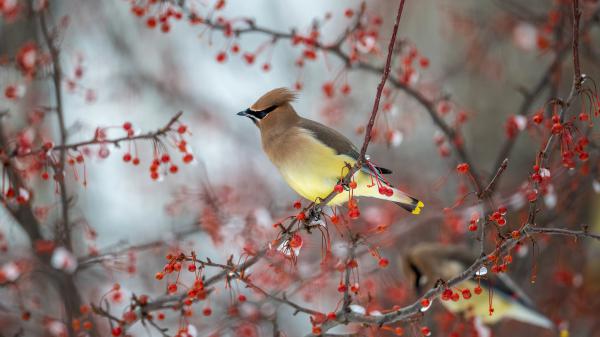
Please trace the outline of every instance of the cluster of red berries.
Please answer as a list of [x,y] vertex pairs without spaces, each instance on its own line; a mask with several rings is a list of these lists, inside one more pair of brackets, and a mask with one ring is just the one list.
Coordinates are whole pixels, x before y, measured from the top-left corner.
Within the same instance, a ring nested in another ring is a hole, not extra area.
[[27,203],[30,199],[30,195],[29,191],[24,188],[19,188],[19,190],[18,195],[14,188],[10,187],[4,192],[4,196],[7,201],[14,200],[17,204],[22,205]]
[[91,313],[91,308],[87,305],[81,305],[79,309],[79,311],[81,315],[79,318],[75,318],[71,321],[71,325],[74,331],[78,333],[82,329],[89,331],[93,328],[93,323],[89,320]]
[[549,49],[552,45],[552,41],[554,34],[555,28],[559,24],[562,13],[561,14],[562,10],[558,9],[553,9],[548,12],[547,20],[544,23],[538,30],[536,41],[536,45],[539,50],[545,50]]
[[[48,62],[48,57],[40,55],[39,47],[33,42],[27,42],[21,46],[15,55],[16,68],[20,70],[22,75],[26,78],[30,78],[34,77],[38,67]],[[16,100],[22,98],[25,92],[25,87],[21,84],[12,83],[7,85],[4,89],[4,96],[9,100]]]
[[[150,176],[152,180],[157,180],[160,178],[160,174],[159,170],[161,166],[166,166],[165,173],[175,174],[179,171],[179,167],[174,163],[168,153],[164,153],[161,155],[155,152],[155,157],[150,166]],[[188,152],[187,142],[182,138],[187,132],[187,125],[181,124],[177,127],[176,131],[180,138],[177,143],[177,147],[183,154],[182,161],[187,164],[191,163],[194,158],[192,154]],[[127,163],[131,162],[132,164],[136,166],[140,164],[140,160],[137,155],[134,158],[130,152],[123,154],[123,161]],[[134,137],[135,132],[131,123],[129,122],[125,122],[122,127],[127,133],[127,137]]]
[[380,187],[379,185],[378,191],[380,194],[390,197],[388,196],[392,196],[394,192],[393,189],[387,186],[381,185]]
[[[472,295],[471,290],[467,288],[457,291],[456,292],[449,288],[446,288],[443,292],[440,298],[444,301],[450,301],[456,302],[460,300],[461,294],[463,299],[468,300],[472,297]],[[476,295],[477,295],[481,294],[482,290],[481,286],[476,286],[473,290]]]
[[[513,260],[512,256],[508,254],[501,258],[493,254],[489,255],[487,260],[494,264],[490,267],[491,272],[496,273],[502,273],[507,271],[508,270],[508,266]],[[510,234],[513,235],[515,234]]]
[[[324,95],[328,98],[333,98],[335,95],[336,90],[336,86],[335,81],[326,81],[322,86],[322,90]],[[340,93],[344,95],[345,96],[349,95],[351,92],[351,87],[347,82],[342,84],[339,88]]]
[[409,50],[402,59],[401,66],[402,67],[398,70],[401,83],[410,84],[415,80],[417,74],[415,68],[415,62],[417,62],[419,66],[424,69],[429,67],[430,62],[428,58],[419,54],[418,50],[414,47],[410,47]]
[[[577,157],[580,161],[584,162],[589,159],[589,154],[586,150],[586,146],[590,143],[587,137],[582,135],[577,141],[577,143],[574,143],[573,134],[574,127],[572,123],[563,123],[558,115],[554,114],[550,120],[552,121],[546,124],[550,129],[552,134],[560,136],[560,141],[562,161],[564,167],[571,168],[575,168],[575,162],[574,158]],[[541,111],[533,115],[532,120],[535,124],[540,124],[544,121],[543,112]],[[580,121],[587,122],[589,119],[589,114],[583,111],[578,117]]]
[[499,208],[498,209],[498,210],[493,212],[490,216],[489,218],[490,220],[495,222],[497,225],[502,226],[506,225],[506,220],[505,216],[507,212],[507,208],[503,206]]
[[563,133],[561,137],[561,149],[562,163],[564,167],[569,168],[575,168],[576,164],[574,158],[576,157],[582,162],[586,162],[589,158],[589,154],[586,148],[589,144],[589,139],[583,135],[579,138],[575,144],[572,135],[569,133]]
[[301,248],[303,244],[303,240],[301,236],[297,233],[294,233],[290,239],[288,244],[290,248],[294,250],[299,249]]
[[355,198],[351,198],[348,203],[348,216],[352,219],[358,219],[360,216],[360,211],[358,207],[358,204]]
[[155,15],[150,13],[152,8],[149,6],[157,2],[157,1],[150,0],[149,3],[144,6],[134,4],[131,8],[132,13],[136,16],[141,18],[147,15],[146,22],[146,26],[151,29],[155,28],[159,25],[162,32],[166,33],[171,30],[171,25],[170,20],[181,20],[183,16],[181,12],[176,10],[172,7],[168,7],[163,10],[159,13]]

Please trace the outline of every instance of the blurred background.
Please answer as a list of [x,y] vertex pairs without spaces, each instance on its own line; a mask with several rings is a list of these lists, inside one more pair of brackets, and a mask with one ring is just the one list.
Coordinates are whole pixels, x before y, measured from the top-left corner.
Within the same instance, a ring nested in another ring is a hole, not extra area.
[[[153,182],[147,169],[153,156],[150,142],[135,142],[142,164],[138,167],[122,162],[128,145],[107,147],[111,155],[100,154],[100,147],[91,147],[85,163],[86,187],[72,173],[66,174],[72,202],[73,255],[83,261],[93,252],[120,252],[111,259],[76,272],[76,283],[87,301],[94,302],[118,281],[125,297],[110,308],[120,314],[132,293],[164,294],[165,283],[154,280],[154,274],[162,269],[166,252],[195,250],[198,255],[224,262],[232,253],[237,261],[248,246],[260,247],[277,236],[272,224],[294,213],[292,203],[301,198],[288,187],[262,151],[258,131],[250,121],[235,115],[271,88],[301,86],[295,108],[302,115],[336,128],[360,147],[380,76],[360,69],[344,70],[344,63],[333,54],[322,53],[299,69],[296,63],[303,51],[286,39],[272,43],[269,34],[249,33],[232,39],[201,24],[174,21],[167,33],[148,27],[145,19],[132,14],[132,6],[149,6],[145,1],[106,0],[48,1],[48,23],[56,28],[64,81],[64,114],[70,143],[91,139],[97,127],[108,127],[108,138],[122,136],[121,125],[128,121],[141,133],[163,127],[178,110],[191,133],[186,137],[195,159],[191,165],[180,164],[180,171]],[[553,97],[567,98],[573,74],[570,51],[549,71],[558,51],[570,43],[571,25],[570,1],[468,1],[421,0],[407,2],[400,26],[398,64],[412,49],[429,62],[417,66],[409,84],[434,102],[448,123],[462,130],[465,148],[483,178],[494,174],[499,151],[506,142],[514,115],[553,112],[543,104]],[[466,177],[456,176],[457,159],[451,147],[437,143],[443,137],[422,104],[400,90],[394,90],[384,100],[369,153],[374,162],[395,172],[389,180],[425,201],[427,206],[421,218],[412,217],[379,201],[361,201],[363,228],[386,225],[391,235],[369,235],[369,243],[391,262],[388,269],[377,270],[377,260],[364,253],[360,281],[372,286],[376,304],[381,309],[410,303],[414,296],[400,273],[401,254],[415,242],[432,241],[478,246],[474,234],[467,232],[468,220],[474,210],[482,210],[475,197],[469,197],[453,211],[447,211],[472,190]],[[548,317],[567,324],[576,336],[594,336],[597,326],[599,272],[597,243],[543,237],[518,258],[510,274]],[[19,99],[1,98],[0,109],[9,111],[3,122],[12,138],[28,128],[35,128],[34,143],[59,137],[55,114],[49,111],[41,123],[31,126],[31,116],[42,107],[54,105],[49,65],[27,80],[10,61],[23,44],[32,41],[46,50],[35,14],[28,12],[29,3],[13,0],[0,1],[4,11],[0,23],[0,87],[15,85],[21,90]],[[307,34],[313,24],[319,27],[321,41],[332,44],[355,22],[345,14],[348,8],[358,12],[360,1],[230,1],[211,18],[224,17],[243,27],[243,18],[253,18],[257,25],[286,33],[293,29]],[[246,323],[260,336],[270,334],[266,317],[276,316],[279,328],[289,336],[306,335],[311,325],[306,315],[292,316],[293,309],[256,298],[256,303],[243,308],[240,321],[226,322],[230,291],[221,286],[211,298],[212,318],[191,318],[200,335],[241,335]],[[598,189],[597,153],[591,154],[591,174],[571,179],[579,170],[556,169],[558,179],[545,198],[543,219],[557,227],[579,228],[583,223],[599,230],[596,208]],[[264,285],[288,287],[298,301],[324,313],[334,310],[339,297],[336,288],[340,273],[333,271],[315,278],[323,257],[319,235],[309,235],[295,267],[285,266],[286,282],[261,275]],[[43,321],[54,305],[35,288],[35,281],[0,288],[0,336],[53,334]],[[520,193],[541,146],[543,130],[519,126],[530,118],[516,119],[519,136],[509,158],[509,167],[497,188],[496,203],[510,205],[509,227],[519,228],[527,211]],[[581,69],[593,79],[599,78],[600,36],[597,1],[582,1],[582,22],[587,22],[581,45]],[[29,182],[43,233],[50,238],[60,213],[55,184],[32,177]],[[364,54],[365,62],[382,66],[397,4],[391,1],[366,1],[368,18],[382,18],[376,48]],[[0,228],[8,250],[0,258],[2,264],[31,255],[27,237],[6,210],[2,209]],[[515,331],[551,337],[552,332],[505,320],[492,328],[498,337]],[[340,258],[348,247],[331,226],[332,250]],[[136,336],[160,336],[158,331],[137,324],[128,332]],[[197,0],[180,2],[209,14],[214,2]],[[180,322],[175,314],[162,324],[173,335]],[[30,308],[36,320],[20,322],[21,308]],[[444,309],[438,306],[435,315],[426,315],[425,322],[440,322]],[[336,84],[334,97],[328,97],[322,87],[333,80]],[[206,209],[213,201],[219,204],[216,222]],[[257,275],[272,273],[266,263],[252,271]],[[151,6],[155,8],[179,8],[174,1]],[[256,61],[250,65],[243,56],[245,52],[256,53]],[[7,10],[14,2],[22,9],[14,16]],[[108,323],[96,317],[100,331],[107,331]],[[539,82],[547,83],[529,100]],[[345,83],[352,88],[347,95],[340,91]],[[227,51],[226,60],[217,60],[222,51]],[[353,331],[354,327],[341,327],[338,332]],[[127,247],[150,244],[129,252]],[[230,52],[233,44],[240,47],[239,53]],[[577,101],[574,116],[582,109]],[[597,131],[588,137],[597,142]],[[456,123],[460,115],[466,123]]]

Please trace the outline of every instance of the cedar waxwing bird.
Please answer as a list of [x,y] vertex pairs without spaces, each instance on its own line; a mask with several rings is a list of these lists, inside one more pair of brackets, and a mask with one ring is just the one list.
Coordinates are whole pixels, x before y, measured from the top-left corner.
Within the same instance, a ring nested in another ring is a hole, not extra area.
[[[493,324],[505,318],[510,318],[533,325],[553,330],[555,326],[552,321],[534,309],[532,302],[526,296],[505,274],[498,274],[498,278],[487,276],[478,281],[472,280],[465,281],[451,289],[461,295],[464,290],[469,289],[470,297],[460,296],[459,301],[449,300],[442,300],[441,302],[447,310],[456,314],[464,314],[467,318],[474,317],[481,319],[482,323]],[[420,297],[429,289],[434,287],[439,280],[447,281],[459,275],[471,265],[476,259],[465,247],[454,245],[444,245],[436,243],[420,243],[410,249],[404,256],[402,266],[405,275]],[[490,315],[490,300],[488,292],[491,288],[492,294],[492,303],[493,311]],[[479,285],[484,290],[478,293],[470,293]]]
[[[278,88],[268,92],[258,99],[249,109],[239,112],[238,115],[250,118],[260,130],[262,146],[268,157],[278,169],[289,186],[306,199],[313,201],[327,197],[343,177],[347,164],[354,166],[360,155],[355,146],[342,134],[322,124],[299,116],[291,105],[295,98],[295,93],[285,88]],[[424,203],[393,187],[386,182],[382,175],[392,173],[389,170],[366,164],[352,176],[357,185],[353,192],[355,196],[372,197],[392,201],[414,214],[419,214]],[[328,205],[340,205],[349,198],[343,193],[339,193],[330,201]],[[378,185],[384,186],[388,193],[381,194]]]

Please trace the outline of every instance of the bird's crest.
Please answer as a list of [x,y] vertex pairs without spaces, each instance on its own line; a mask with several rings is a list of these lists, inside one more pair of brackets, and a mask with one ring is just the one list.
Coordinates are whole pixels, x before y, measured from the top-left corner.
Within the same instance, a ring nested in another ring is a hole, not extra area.
[[296,93],[292,91],[287,88],[282,87],[282,88],[273,89],[265,94],[256,101],[250,108],[251,110],[256,111],[261,111],[272,107],[276,107],[294,101],[296,98]]

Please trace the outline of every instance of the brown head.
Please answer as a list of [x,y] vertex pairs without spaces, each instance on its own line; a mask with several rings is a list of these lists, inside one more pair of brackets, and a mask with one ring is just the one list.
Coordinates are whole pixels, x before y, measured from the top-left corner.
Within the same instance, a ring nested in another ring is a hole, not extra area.
[[416,245],[411,248],[404,254],[404,258],[402,262],[402,268],[405,276],[410,284],[419,295],[421,295],[430,288],[434,287],[439,279],[446,281],[459,275],[475,258],[464,247],[456,245],[445,245],[437,243],[428,243],[424,242]]
[[278,88],[270,91],[262,96],[249,108],[236,114],[238,115],[248,117],[260,128],[262,132],[267,129],[281,127],[292,126],[299,118],[290,103],[295,100],[296,94],[292,91],[286,88]]

